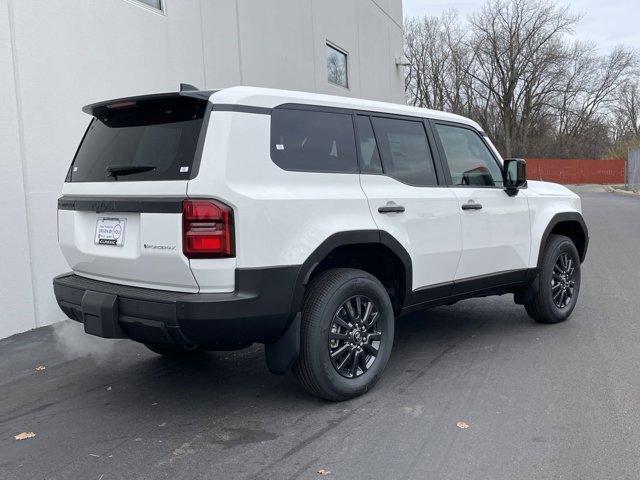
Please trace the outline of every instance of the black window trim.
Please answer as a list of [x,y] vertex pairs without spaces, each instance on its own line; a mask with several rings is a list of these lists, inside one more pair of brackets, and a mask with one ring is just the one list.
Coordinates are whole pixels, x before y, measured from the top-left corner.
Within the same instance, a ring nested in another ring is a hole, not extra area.
[[199,135],[198,140],[194,154],[194,158],[191,166],[191,170],[189,180],[195,179],[199,172],[205,143],[208,132],[210,120],[214,105],[210,102],[207,102]]
[[[441,188],[451,186],[451,180],[448,176],[448,170],[443,167],[443,161],[438,144],[430,123],[432,119],[425,117],[384,112],[309,104],[285,103],[276,106],[268,111],[253,112],[271,115],[275,110],[282,109],[348,114],[352,116],[353,131],[356,150],[358,171],[354,172],[336,171],[319,171],[304,169],[286,169],[278,165],[271,155],[272,151],[271,140],[271,123],[269,138],[269,152],[271,161],[280,169],[286,171],[321,174],[372,175],[382,175],[409,186],[423,188]],[[437,183],[433,185],[413,185],[393,177],[385,172],[379,148],[379,143],[371,117],[378,117],[418,122],[422,122],[432,156]],[[356,115],[369,117],[376,142],[376,146],[382,167],[382,173],[363,172],[361,164]],[[214,105],[213,109],[217,110]]]
[[[365,115],[357,113],[355,113],[352,115],[356,145],[356,149],[358,165],[358,174],[363,175],[373,175],[386,176],[386,175],[380,154],[377,138],[369,115]],[[368,118],[374,137],[375,143],[376,143],[375,148],[378,154],[378,158],[380,162],[380,166],[382,171],[378,173],[374,172],[363,172],[360,139],[357,120],[358,116]]]
[[479,188],[504,190],[504,186],[494,185],[454,185],[452,179],[450,169],[447,161],[445,152],[438,131],[437,133],[436,125],[442,125],[467,129],[473,132],[478,136],[489,152],[494,161],[498,166],[502,176],[501,182],[504,182],[504,172],[503,165],[495,155],[492,148],[489,146],[485,139],[486,134],[469,125],[463,123],[441,120],[429,119],[429,123],[431,124],[431,129],[435,138],[437,147],[441,160],[442,168],[444,169],[447,182],[447,186],[454,188]]

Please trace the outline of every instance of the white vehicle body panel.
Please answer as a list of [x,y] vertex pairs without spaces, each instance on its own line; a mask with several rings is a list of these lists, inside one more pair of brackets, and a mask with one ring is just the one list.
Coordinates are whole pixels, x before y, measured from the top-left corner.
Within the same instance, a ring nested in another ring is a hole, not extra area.
[[[531,233],[528,202],[524,190],[515,196],[509,197],[502,188],[451,187],[451,191],[458,199],[458,209],[461,215],[463,252],[455,276],[455,280],[470,278],[501,272],[526,269],[529,264],[531,241]],[[481,210],[462,210],[462,206],[467,203],[474,203],[482,205]]]
[[[189,292],[198,292],[198,286],[189,266],[189,260],[182,254],[182,214],[110,212],[106,213],[66,210],[58,210],[58,233],[60,248],[72,270],[79,275],[98,280],[118,283],[131,286]],[[64,183],[62,194],[69,198],[141,198],[184,199],[188,181],[148,181],[144,182],[82,182]],[[125,238],[123,247],[94,244],[94,238],[97,220],[102,217],[126,218]],[[144,248],[145,245],[170,247],[165,249]]]
[[537,266],[541,243],[543,237],[548,225],[555,215],[565,213],[582,213],[581,202],[580,197],[567,188],[561,185],[547,182],[535,181],[528,181],[528,188],[525,190],[529,201],[531,229],[532,234],[531,249],[529,264],[530,268],[534,268]]
[[[270,159],[270,115],[251,111],[251,107],[271,109],[283,104],[293,103],[364,110],[462,123],[481,130],[475,122],[456,115],[413,107],[341,97],[247,87],[235,87],[215,92],[210,99],[213,104],[249,107],[242,111],[211,111],[197,177],[187,181],[108,182],[65,183],[62,192],[66,197],[127,198],[201,198],[218,199],[234,210],[236,257],[221,259],[187,259],[182,251],[182,215],[178,213],[108,213],[62,210],[58,213],[60,247],[72,270],[81,276],[133,286],[177,291],[210,293],[234,291],[236,269],[302,265],[326,239],[337,233],[364,230],[383,230],[396,239],[411,257],[414,289],[490,274],[536,267],[543,234],[554,215],[563,212],[580,212],[580,198],[562,186],[532,181],[513,198],[497,188],[413,187],[383,175],[299,172],[283,170]],[[126,238],[123,247],[96,245],[94,241],[96,221],[102,216],[127,218]],[[391,200],[407,208],[404,213],[381,214],[376,210]],[[462,211],[460,206],[470,200],[483,204],[483,209]],[[145,244],[170,247],[166,249],[145,248]]]
[[[189,182],[188,193],[189,198],[218,198],[233,207],[235,212],[237,268],[249,268],[302,264],[321,243],[336,232],[376,229],[357,174],[315,173],[286,171],[277,166],[270,158],[270,116],[261,114],[213,111],[199,175]],[[200,282],[199,272],[193,272]],[[206,260],[212,263],[219,260]]]
[[[361,175],[362,186],[368,197],[372,214],[379,229],[387,232],[402,244],[413,260],[413,290],[429,286],[449,282],[453,279],[462,251],[462,236],[458,200],[451,188],[437,187],[419,187],[407,185],[387,176],[379,175]],[[379,213],[378,208],[387,205],[388,201],[405,207],[405,213]]]
[[[189,292],[198,292],[198,286],[189,267],[189,261],[182,253],[182,215],[162,213],[120,213],[116,212],[102,213],[82,211],[59,210],[58,215],[59,242],[61,250],[72,270],[79,275],[99,280],[133,286]],[[126,218],[125,236],[123,247],[95,244],[94,239],[97,220],[103,217]],[[145,248],[146,245],[169,247],[165,249]]]

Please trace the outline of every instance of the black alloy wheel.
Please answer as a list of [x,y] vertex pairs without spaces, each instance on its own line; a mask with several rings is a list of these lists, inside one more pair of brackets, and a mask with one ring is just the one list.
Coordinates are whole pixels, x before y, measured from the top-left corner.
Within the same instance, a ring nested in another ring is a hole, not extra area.
[[366,296],[358,295],[348,299],[340,306],[335,314],[330,327],[328,345],[330,357],[334,367],[339,374],[347,378],[354,378],[363,374],[372,367],[379,353],[379,349],[382,338],[382,333],[378,327],[379,310],[373,301]]
[[571,314],[576,305],[579,294],[581,282],[581,266],[580,257],[575,245],[571,239],[563,235],[551,234],[546,244],[537,277],[530,288],[535,288],[534,294],[524,305],[527,312],[537,323],[557,323],[566,320]]
[[557,258],[553,269],[551,283],[551,290],[554,304],[559,308],[565,308],[571,301],[574,294],[576,269],[573,260],[567,252],[562,252]]
[[394,311],[388,291],[378,278],[365,271],[349,268],[333,268],[321,273],[311,281],[307,289],[301,315],[301,332],[300,354],[292,369],[306,391],[325,400],[342,401],[361,395],[370,390],[381,377],[390,357],[394,338]]

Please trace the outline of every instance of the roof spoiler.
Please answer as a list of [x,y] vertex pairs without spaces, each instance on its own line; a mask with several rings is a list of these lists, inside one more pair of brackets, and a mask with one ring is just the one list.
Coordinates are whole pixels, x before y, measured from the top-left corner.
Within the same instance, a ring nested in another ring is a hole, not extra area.
[[93,116],[98,116],[105,113],[111,109],[120,106],[134,105],[138,102],[142,101],[183,96],[207,101],[213,93],[219,90],[200,90],[196,87],[190,84],[180,83],[180,92],[175,92],[152,94],[137,96],[119,98],[87,105],[82,108],[83,112]]

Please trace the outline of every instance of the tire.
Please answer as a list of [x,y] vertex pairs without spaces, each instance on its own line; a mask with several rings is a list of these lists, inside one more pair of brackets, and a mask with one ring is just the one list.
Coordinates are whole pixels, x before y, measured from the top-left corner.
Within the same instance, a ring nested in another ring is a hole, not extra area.
[[[312,281],[306,293],[302,311],[300,354],[293,367],[293,371],[307,392],[324,399],[334,401],[343,401],[363,394],[372,388],[381,376],[388,362],[392,349],[394,334],[394,313],[388,293],[378,279],[366,272],[354,269],[340,268],[325,271]],[[347,304],[351,305],[351,314]]]
[[[529,316],[539,323],[551,324],[565,321],[571,314],[576,305],[580,289],[581,273],[580,259],[576,248],[572,240],[565,236],[559,235],[550,235],[544,251],[544,257],[542,261],[542,266],[538,275],[538,290],[534,297],[524,305]],[[566,269],[563,265],[568,265]]]
[[188,347],[179,345],[150,343],[145,343],[144,345],[153,352],[167,357],[178,358],[188,358],[202,355],[206,351],[197,346]]

